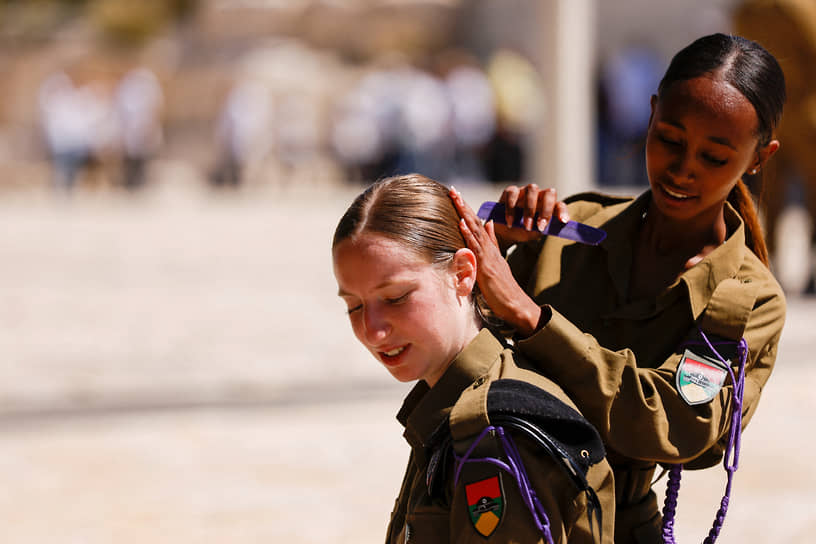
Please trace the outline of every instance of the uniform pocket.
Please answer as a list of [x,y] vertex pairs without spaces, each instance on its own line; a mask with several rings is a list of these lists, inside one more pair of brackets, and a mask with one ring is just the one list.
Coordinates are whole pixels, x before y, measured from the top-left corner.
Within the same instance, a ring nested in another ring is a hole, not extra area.
[[614,531],[616,544],[653,544],[662,541],[661,531],[662,527],[662,517],[657,506],[657,499],[654,492],[650,491],[644,500],[637,504],[619,507],[616,510]]
[[660,514],[656,514],[655,516],[645,523],[634,528],[632,532],[634,540],[637,544],[653,544],[662,541],[662,517]]
[[449,543],[450,519],[450,511],[434,508],[413,511],[407,515],[405,531],[405,543],[438,544]]

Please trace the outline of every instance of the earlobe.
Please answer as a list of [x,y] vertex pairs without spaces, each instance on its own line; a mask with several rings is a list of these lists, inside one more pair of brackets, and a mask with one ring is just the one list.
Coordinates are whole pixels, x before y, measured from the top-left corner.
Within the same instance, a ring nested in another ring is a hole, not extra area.
[[746,173],[752,175],[757,174],[764,166],[768,159],[770,159],[778,150],[781,144],[778,140],[771,140],[769,143],[757,151],[756,161],[752,165]]

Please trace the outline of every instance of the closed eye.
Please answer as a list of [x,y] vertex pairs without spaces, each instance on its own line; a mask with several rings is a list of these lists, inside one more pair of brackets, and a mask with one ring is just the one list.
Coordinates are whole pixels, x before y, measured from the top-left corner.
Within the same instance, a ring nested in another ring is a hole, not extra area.
[[715,158],[715,157],[708,155],[703,155],[704,160],[708,162],[717,166],[721,166],[725,165],[728,161]]
[[664,136],[659,136],[658,139],[665,144],[672,146],[676,146],[680,145],[680,141],[673,140]]
[[362,304],[359,304],[359,305],[349,308],[346,311],[347,314],[350,315],[355,312],[359,311],[362,307]]
[[397,297],[391,298],[386,298],[385,301],[389,304],[398,304],[405,301],[410,294],[411,292],[409,291],[404,294]]

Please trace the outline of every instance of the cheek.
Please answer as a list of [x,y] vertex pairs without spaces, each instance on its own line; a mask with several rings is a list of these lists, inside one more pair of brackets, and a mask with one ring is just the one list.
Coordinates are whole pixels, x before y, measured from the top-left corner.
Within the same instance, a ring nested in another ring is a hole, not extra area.
[[455,309],[458,305],[457,301],[443,298],[446,294],[439,292],[438,297],[427,301],[415,314],[410,317],[417,322],[425,324],[423,326],[432,333],[444,336],[459,322],[459,316]]
[[364,339],[364,333],[361,319],[359,316],[359,311],[349,315],[349,321],[354,335],[361,343],[365,344]]
[[736,184],[739,178],[734,174],[724,172],[723,175],[719,176],[715,179],[711,180],[710,185],[711,188],[709,192],[712,196],[714,198],[718,200],[722,200],[726,199]]
[[666,155],[658,143],[648,140],[647,141],[644,154],[646,163],[647,171],[653,171],[664,167],[667,160]]

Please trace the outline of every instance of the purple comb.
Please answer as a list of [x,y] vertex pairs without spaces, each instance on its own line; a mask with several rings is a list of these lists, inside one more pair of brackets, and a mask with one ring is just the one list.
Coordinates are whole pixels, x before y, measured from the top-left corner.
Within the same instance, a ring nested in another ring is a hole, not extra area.
[[[543,230],[539,230],[542,234],[560,237],[590,245],[598,245],[606,238],[606,234],[603,230],[574,221],[562,222],[553,216]],[[495,223],[506,224],[505,205],[497,202],[487,201],[480,206],[477,215],[480,219],[487,221],[492,219]],[[517,208],[515,212],[513,227],[523,227],[522,221],[523,213],[522,208]]]

